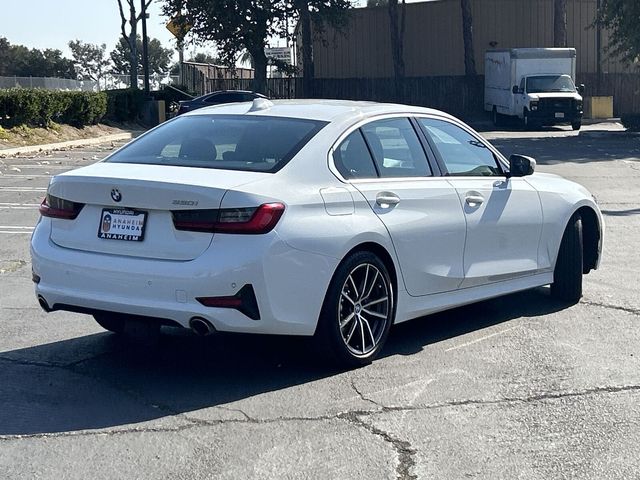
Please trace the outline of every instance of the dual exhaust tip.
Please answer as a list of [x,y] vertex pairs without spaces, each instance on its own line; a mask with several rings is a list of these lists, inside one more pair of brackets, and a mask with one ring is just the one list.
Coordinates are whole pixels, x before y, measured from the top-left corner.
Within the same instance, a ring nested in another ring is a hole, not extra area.
[[[190,329],[198,336],[210,336],[216,332],[215,328],[212,323],[205,319],[200,317],[192,317],[189,322]],[[37,299],[40,306],[44,311],[48,313],[53,311],[53,310],[42,295],[38,295]]]
[[201,336],[209,336],[216,333],[215,327],[207,320],[203,318],[199,317],[194,317],[190,319],[189,324],[191,329],[196,335]]

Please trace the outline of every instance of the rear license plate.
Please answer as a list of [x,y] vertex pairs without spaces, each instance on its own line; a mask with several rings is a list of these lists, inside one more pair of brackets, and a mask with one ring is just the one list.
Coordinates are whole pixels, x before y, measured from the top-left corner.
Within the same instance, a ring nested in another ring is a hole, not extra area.
[[142,241],[144,238],[145,227],[147,212],[128,209],[103,209],[102,211],[100,223],[98,231],[98,237],[104,239],[131,241]]
[[555,118],[564,118],[565,116],[566,115],[562,112],[556,112],[555,114]]

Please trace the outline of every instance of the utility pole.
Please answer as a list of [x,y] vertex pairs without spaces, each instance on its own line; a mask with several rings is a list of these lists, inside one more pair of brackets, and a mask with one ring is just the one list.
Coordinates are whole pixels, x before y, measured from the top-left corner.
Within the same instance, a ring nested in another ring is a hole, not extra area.
[[143,63],[144,83],[144,91],[146,96],[148,97],[150,92],[149,83],[149,73],[148,50],[148,41],[146,25],[147,16],[146,9],[146,0],[141,0],[141,9],[142,31],[142,42],[143,52],[142,59]]

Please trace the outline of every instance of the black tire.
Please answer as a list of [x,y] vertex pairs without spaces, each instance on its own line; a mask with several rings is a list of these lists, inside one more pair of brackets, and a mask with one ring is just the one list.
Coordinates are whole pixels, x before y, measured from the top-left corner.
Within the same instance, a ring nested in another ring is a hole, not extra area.
[[582,223],[580,215],[576,213],[571,218],[565,230],[560,246],[554,270],[554,281],[551,285],[551,294],[553,298],[573,304],[578,302],[582,296],[583,254],[583,246]]
[[[332,364],[342,367],[357,367],[369,364],[377,357],[383,347],[395,317],[395,291],[387,269],[382,261],[373,253],[364,251],[352,254],[339,265],[332,279],[326,294],[315,335],[316,343],[320,351]],[[369,299],[376,303],[367,305]]]
[[93,316],[95,320],[100,326],[106,330],[110,331],[117,334],[123,334],[125,329],[126,323],[126,317],[122,315],[105,313],[101,313],[95,314]]
[[527,131],[535,130],[540,128],[540,124],[532,121],[529,118],[529,113],[527,109],[524,109],[523,114],[523,129]]
[[581,126],[581,122],[579,121],[577,122],[572,122],[571,124],[572,130],[576,131],[580,130]]
[[498,127],[502,125],[502,120],[501,116],[497,111],[497,109],[494,105],[492,112],[492,121],[494,126]]

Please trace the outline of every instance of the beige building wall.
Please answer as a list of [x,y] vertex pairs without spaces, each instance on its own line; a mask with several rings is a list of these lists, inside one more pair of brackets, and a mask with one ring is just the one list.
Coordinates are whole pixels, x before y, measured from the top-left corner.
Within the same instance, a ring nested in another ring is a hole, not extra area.
[[[350,23],[343,31],[327,30],[323,41],[317,39],[314,44],[315,74],[317,78],[334,78],[391,77],[393,73],[390,47],[388,14],[386,7],[356,9],[352,11]],[[464,75],[464,68],[461,9],[459,0],[436,0],[436,1],[406,4],[405,59],[406,77],[441,75]],[[553,47],[553,0],[472,0],[475,57],[478,74],[484,73],[484,52],[490,48]],[[567,0],[568,46],[577,48],[577,73],[597,73],[596,28],[590,28],[596,13],[596,0]],[[622,64],[604,54],[607,32],[603,32],[602,72],[614,73],[627,71]]]

